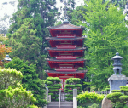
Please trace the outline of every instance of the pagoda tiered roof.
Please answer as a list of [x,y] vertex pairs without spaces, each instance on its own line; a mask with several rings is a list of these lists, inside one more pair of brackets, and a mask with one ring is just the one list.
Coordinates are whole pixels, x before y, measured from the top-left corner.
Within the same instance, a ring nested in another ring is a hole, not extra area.
[[85,47],[81,47],[83,48],[79,47],[81,48],[77,47],[73,49],[59,49],[55,47],[48,47],[45,49],[55,51],[70,51],[68,52],[72,51],[81,50],[85,50],[87,48]]
[[74,72],[67,72],[63,71],[65,72],[53,70],[44,70],[48,73],[52,73],[61,74],[73,74],[86,73],[88,71],[86,70],[77,70]]
[[81,37],[69,38],[64,38],[52,37],[46,37],[46,40],[55,40],[59,41],[64,40],[80,40],[85,38],[86,37]]
[[61,60],[63,59],[59,60],[61,59],[51,58],[46,58],[47,61],[58,62],[76,62],[85,61],[87,59],[80,58],[72,59],[66,60],[68,59],[64,60],[66,59]]
[[66,29],[64,30],[69,29],[82,29],[83,31],[84,27],[82,26],[77,26],[72,24],[68,22],[66,23],[65,23],[55,26],[51,27],[47,27],[50,31],[50,29],[59,30]]
[[78,70],[75,72],[68,72],[70,71],[66,72],[58,72],[54,70],[46,70],[46,74],[47,72],[48,76],[52,76],[62,78],[67,78],[65,79],[72,77],[80,78],[84,78],[85,74],[86,74],[87,70]]

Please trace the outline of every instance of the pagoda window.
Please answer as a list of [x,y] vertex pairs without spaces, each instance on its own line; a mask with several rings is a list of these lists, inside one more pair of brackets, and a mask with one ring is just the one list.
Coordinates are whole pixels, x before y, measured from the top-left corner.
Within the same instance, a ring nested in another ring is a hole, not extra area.
[[74,68],[73,64],[59,64],[59,69],[73,69]]

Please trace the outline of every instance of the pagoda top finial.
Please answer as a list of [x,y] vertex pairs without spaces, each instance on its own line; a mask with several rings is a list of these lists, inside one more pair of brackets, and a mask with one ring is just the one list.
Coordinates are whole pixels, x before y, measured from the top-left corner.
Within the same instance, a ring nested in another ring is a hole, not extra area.
[[120,53],[116,52],[116,56],[119,56],[119,54]]
[[67,16],[66,6],[67,6],[66,0],[64,0],[64,18],[68,17]]
[[67,18],[67,14],[66,7],[67,9],[66,5],[67,6],[66,0],[64,0],[64,23],[63,21],[64,24],[69,23],[68,19]]

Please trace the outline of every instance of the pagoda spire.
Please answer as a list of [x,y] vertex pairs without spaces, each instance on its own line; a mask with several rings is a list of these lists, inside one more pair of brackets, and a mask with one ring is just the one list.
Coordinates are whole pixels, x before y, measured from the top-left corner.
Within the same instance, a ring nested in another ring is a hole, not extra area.
[[67,4],[66,0],[64,0],[64,22],[62,23],[66,24],[70,22],[68,20],[67,17],[67,12],[66,7],[67,9]]
[[64,19],[68,18],[67,17],[67,13],[66,9],[67,5],[66,0],[64,0]]

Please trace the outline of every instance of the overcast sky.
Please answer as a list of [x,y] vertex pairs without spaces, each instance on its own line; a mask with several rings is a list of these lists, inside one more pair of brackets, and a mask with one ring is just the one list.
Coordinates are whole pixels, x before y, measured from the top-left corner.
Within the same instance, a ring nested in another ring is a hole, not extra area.
[[[0,0],[0,17],[1,19],[4,15],[4,13],[5,13],[10,16],[11,16],[13,12],[17,11],[17,8],[18,0]],[[84,4],[84,1],[82,0],[76,0],[76,6],[79,6]],[[60,3],[60,0],[57,0],[57,7],[63,6],[63,3]],[[15,1],[15,6],[13,6],[10,4],[8,3],[11,1]],[[5,3],[5,2],[8,4],[3,6],[5,7],[2,7],[2,3]]]

